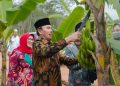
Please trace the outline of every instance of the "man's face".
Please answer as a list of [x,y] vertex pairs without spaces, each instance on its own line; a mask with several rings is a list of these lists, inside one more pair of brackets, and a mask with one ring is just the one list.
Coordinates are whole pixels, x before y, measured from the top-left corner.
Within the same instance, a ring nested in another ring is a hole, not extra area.
[[17,31],[15,31],[14,34],[14,36],[17,36]]
[[114,26],[112,34],[113,38],[117,40],[120,40],[120,26],[119,25],[115,25],[117,26]]
[[117,25],[113,28],[113,32],[120,32],[120,26],[118,25]]
[[45,25],[40,28],[42,29],[38,29],[38,31],[40,35],[40,37],[45,38],[43,39],[51,40],[52,38],[52,32],[51,25]]

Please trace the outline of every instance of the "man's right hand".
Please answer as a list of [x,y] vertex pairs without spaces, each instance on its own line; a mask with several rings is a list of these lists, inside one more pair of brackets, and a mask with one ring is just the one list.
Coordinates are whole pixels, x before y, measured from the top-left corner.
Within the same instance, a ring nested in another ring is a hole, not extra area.
[[78,32],[75,32],[67,37],[65,39],[68,44],[72,42],[80,41],[80,37],[81,33],[77,31]]

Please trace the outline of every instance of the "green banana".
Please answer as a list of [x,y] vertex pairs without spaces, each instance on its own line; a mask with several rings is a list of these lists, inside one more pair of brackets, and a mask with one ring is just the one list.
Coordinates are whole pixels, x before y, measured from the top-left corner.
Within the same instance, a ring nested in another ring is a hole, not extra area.
[[95,44],[95,43],[91,37],[90,32],[91,31],[87,28],[82,30],[82,35],[80,39],[81,44],[79,48],[79,54],[78,52],[77,58],[79,62],[82,67],[87,69],[91,69],[95,68],[95,63],[90,52],[89,51],[95,52],[95,47],[96,49]]

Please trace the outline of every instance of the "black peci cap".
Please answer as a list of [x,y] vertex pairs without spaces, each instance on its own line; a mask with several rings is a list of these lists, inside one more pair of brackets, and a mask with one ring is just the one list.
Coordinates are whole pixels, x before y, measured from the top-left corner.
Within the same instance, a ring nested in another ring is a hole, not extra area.
[[40,19],[35,22],[34,26],[36,29],[42,26],[47,25],[51,25],[49,19],[50,18],[42,18],[44,19]]

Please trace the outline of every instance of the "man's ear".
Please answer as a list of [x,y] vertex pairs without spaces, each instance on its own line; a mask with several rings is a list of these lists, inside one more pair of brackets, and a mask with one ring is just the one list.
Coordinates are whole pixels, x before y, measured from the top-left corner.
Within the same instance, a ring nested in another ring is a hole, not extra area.
[[42,29],[38,29],[38,32],[40,35],[43,34],[42,31]]

